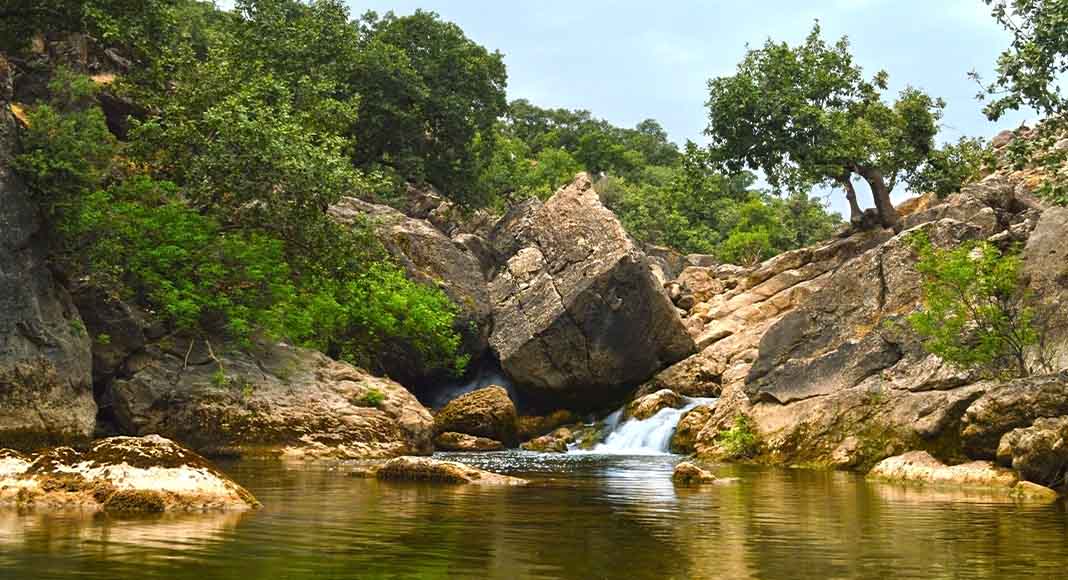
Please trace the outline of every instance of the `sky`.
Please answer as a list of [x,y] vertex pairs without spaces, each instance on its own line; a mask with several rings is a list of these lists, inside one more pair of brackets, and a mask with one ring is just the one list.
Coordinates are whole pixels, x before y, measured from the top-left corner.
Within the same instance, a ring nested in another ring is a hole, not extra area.
[[[508,98],[526,98],[538,106],[586,109],[614,124],[629,127],[647,118],[658,119],[674,142],[704,141],[708,78],[731,74],[749,46],[757,47],[769,38],[794,44],[803,41],[817,18],[828,40],[848,34],[855,59],[869,75],[883,69],[889,73],[893,93],[911,84],[947,101],[940,140],[955,140],[962,135],[991,137],[1006,128],[1014,128],[1030,116],[1012,115],[995,125],[986,120],[975,97],[979,87],[966,74],[974,69],[989,79],[998,55],[1009,43],[1009,37],[992,18],[983,0],[638,0],[617,1],[601,0],[348,0],[354,16],[369,10],[409,14],[418,9],[430,10],[459,25],[472,40],[503,54],[508,71]],[[833,193],[827,198],[837,212],[848,213],[841,194]],[[899,200],[909,194],[902,190],[895,197]]]

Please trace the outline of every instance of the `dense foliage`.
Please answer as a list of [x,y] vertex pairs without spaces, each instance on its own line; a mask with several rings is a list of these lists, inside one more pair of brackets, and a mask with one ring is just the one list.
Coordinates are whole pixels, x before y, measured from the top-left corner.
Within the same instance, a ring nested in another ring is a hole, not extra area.
[[971,242],[947,249],[936,248],[925,236],[917,235],[911,240],[919,258],[917,269],[923,277],[923,309],[909,317],[910,326],[923,338],[926,349],[953,364],[992,377],[1029,376],[1035,368],[1035,350],[1040,342],[1040,334],[1036,327],[1035,313],[1027,287],[1021,280],[1019,256],[1004,253],[988,242]]

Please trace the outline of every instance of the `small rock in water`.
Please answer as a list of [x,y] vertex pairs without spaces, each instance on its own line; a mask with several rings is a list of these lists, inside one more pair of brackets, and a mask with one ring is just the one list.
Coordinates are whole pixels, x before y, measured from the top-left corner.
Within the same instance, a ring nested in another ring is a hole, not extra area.
[[84,454],[65,446],[52,449],[31,458],[0,449],[0,505],[8,504],[24,508],[77,508],[94,510],[155,512],[174,511],[243,510],[259,507],[259,503],[249,492],[213,467],[202,457],[166,438],[152,435],[144,437],[114,437],[98,441]]
[[526,480],[490,472],[455,462],[443,461],[425,457],[402,456],[388,461],[377,470],[376,475],[378,480],[419,481],[455,484],[495,485],[515,486],[528,484]]
[[947,466],[925,451],[914,451],[885,459],[877,464],[869,473],[868,478],[904,482],[915,482],[953,485],[1010,488],[1017,484],[1018,476],[1012,471],[996,467],[991,461],[975,461],[959,465]]
[[1025,501],[1048,502],[1053,502],[1059,500],[1059,494],[1053,489],[1028,481],[1021,481],[1014,486],[1009,494],[1014,498]]
[[437,449],[447,451],[469,452],[492,451],[496,451],[504,449],[504,445],[500,442],[489,438],[471,435],[455,432],[446,432],[439,435],[435,438],[435,445]]
[[678,464],[675,468],[671,479],[677,484],[688,485],[697,484],[714,483],[718,481],[718,478],[708,471],[690,462],[684,462]]

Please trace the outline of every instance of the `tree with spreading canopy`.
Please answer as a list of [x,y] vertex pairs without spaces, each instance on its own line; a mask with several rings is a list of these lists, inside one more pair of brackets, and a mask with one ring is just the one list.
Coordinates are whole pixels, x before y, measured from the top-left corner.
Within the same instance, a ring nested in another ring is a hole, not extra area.
[[800,192],[816,185],[836,186],[845,190],[854,224],[863,218],[853,183],[854,176],[864,180],[870,187],[882,226],[897,226],[898,216],[889,196],[898,182],[915,176],[931,155],[944,103],[914,88],[905,88],[894,103],[884,102],[889,77],[882,70],[867,80],[849,52],[848,38],[843,37],[831,46],[822,39],[818,22],[802,45],[794,47],[768,40],[762,48],[749,51],[734,74],[709,81],[708,124],[706,131],[714,155],[727,171],[760,170],[774,188]]

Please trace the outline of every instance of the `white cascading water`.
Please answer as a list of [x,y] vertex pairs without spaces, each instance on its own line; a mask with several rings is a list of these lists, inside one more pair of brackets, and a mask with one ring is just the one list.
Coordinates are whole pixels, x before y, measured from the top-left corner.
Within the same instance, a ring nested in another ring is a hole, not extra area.
[[605,441],[595,446],[589,453],[624,455],[646,455],[665,454],[670,452],[670,440],[679,422],[684,414],[697,406],[714,404],[718,399],[712,398],[687,398],[685,406],[679,409],[667,408],[661,410],[651,417],[643,420],[629,419],[620,423],[623,409],[618,410],[604,420],[606,427],[610,432]]

